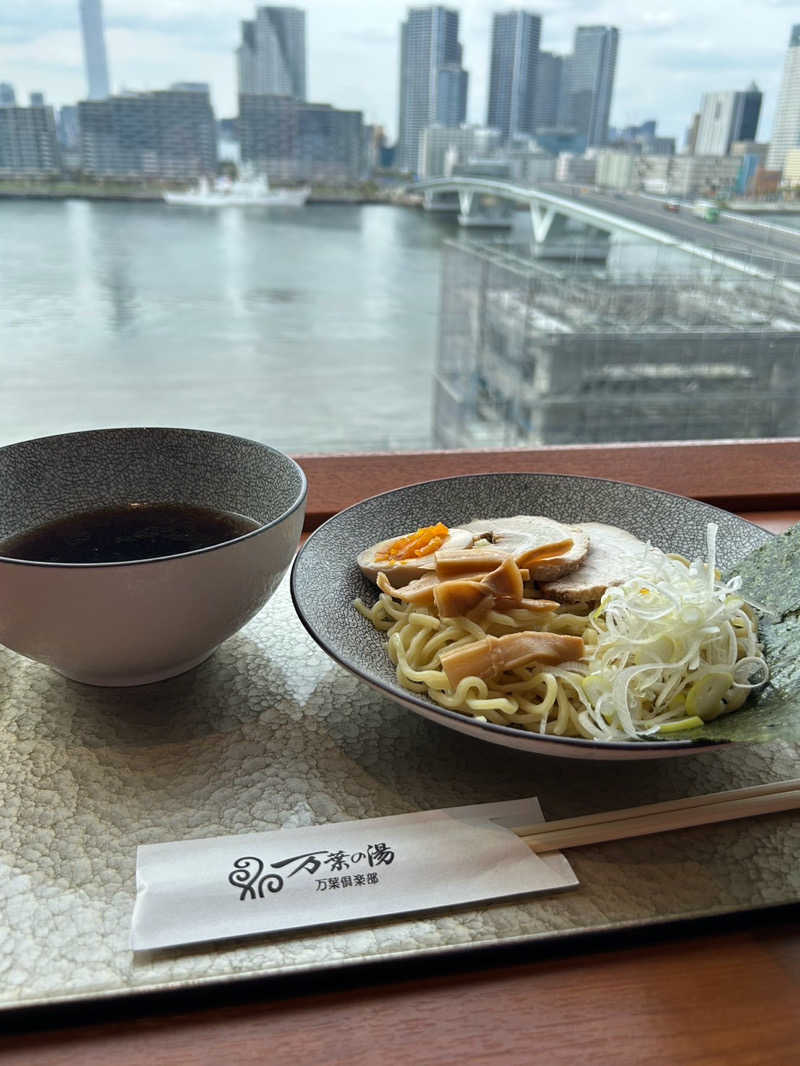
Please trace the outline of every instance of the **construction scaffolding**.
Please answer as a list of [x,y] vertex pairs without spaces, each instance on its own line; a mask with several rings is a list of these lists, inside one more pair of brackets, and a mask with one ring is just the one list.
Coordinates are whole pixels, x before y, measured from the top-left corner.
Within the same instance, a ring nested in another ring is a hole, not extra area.
[[439,346],[434,389],[434,443],[445,448],[800,436],[800,300],[780,283],[722,269],[682,273],[621,274],[576,263],[558,268],[535,260],[518,248],[500,243],[487,244],[463,240],[445,242]]

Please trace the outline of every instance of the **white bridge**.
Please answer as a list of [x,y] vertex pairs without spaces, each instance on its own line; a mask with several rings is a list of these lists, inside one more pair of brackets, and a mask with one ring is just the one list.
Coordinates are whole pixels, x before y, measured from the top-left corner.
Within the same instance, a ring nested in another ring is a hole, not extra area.
[[[686,240],[664,231],[570,198],[492,178],[456,176],[448,178],[427,179],[404,186],[404,193],[424,193],[423,205],[429,210],[458,210],[460,225],[510,227],[514,205],[525,205],[529,208],[532,230],[532,253],[539,258],[606,259],[611,233],[627,233],[707,260],[752,276],[774,281],[775,274],[736,257]],[[782,281],[785,286],[800,291],[796,282]]]

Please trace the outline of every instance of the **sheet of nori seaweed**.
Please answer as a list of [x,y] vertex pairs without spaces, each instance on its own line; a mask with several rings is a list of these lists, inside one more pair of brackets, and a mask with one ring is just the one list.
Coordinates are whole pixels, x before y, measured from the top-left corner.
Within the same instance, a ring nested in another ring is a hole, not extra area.
[[742,577],[741,595],[764,609],[759,618],[759,633],[770,672],[769,683],[739,710],[720,717],[694,730],[670,734],[663,739],[757,743],[773,740],[800,741],[800,523],[753,551],[730,571]]

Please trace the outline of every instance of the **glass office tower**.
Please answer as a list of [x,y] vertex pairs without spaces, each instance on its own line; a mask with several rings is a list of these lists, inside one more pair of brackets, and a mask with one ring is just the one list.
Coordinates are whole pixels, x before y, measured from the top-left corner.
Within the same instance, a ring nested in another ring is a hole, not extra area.
[[493,22],[490,75],[487,114],[487,126],[500,130],[505,141],[519,133],[533,135],[535,131],[537,72],[541,26],[541,18],[537,15],[521,11],[494,14]]
[[466,120],[467,75],[462,66],[462,47],[458,40],[459,16],[457,11],[437,6],[409,9],[405,23],[401,24],[398,140],[395,164],[403,170],[417,172],[420,137],[424,128],[437,122],[454,127]]

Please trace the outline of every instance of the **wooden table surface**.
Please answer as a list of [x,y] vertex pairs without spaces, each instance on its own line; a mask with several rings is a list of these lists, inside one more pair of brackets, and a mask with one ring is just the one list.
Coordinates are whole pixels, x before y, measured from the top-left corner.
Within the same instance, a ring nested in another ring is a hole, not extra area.
[[[800,1062],[800,905],[777,910],[650,930],[600,935],[545,947],[534,944],[454,954],[440,959],[360,967],[336,974],[242,984],[202,992],[7,1014],[0,1022],[0,1061],[29,1066],[102,1066],[119,1063],[159,1066],[224,1063],[322,1063],[326,1066],[401,1063],[405,1066],[492,1062],[517,1063],[645,1063],[675,1066],[790,1066]],[[800,441],[720,445],[683,445],[382,457],[310,457],[301,460],[310,477],[309,529],[340,507],[390,487],[454,473],[522,469],[607,476],[697,496],[729,508],[777,533],[800,520]]]

